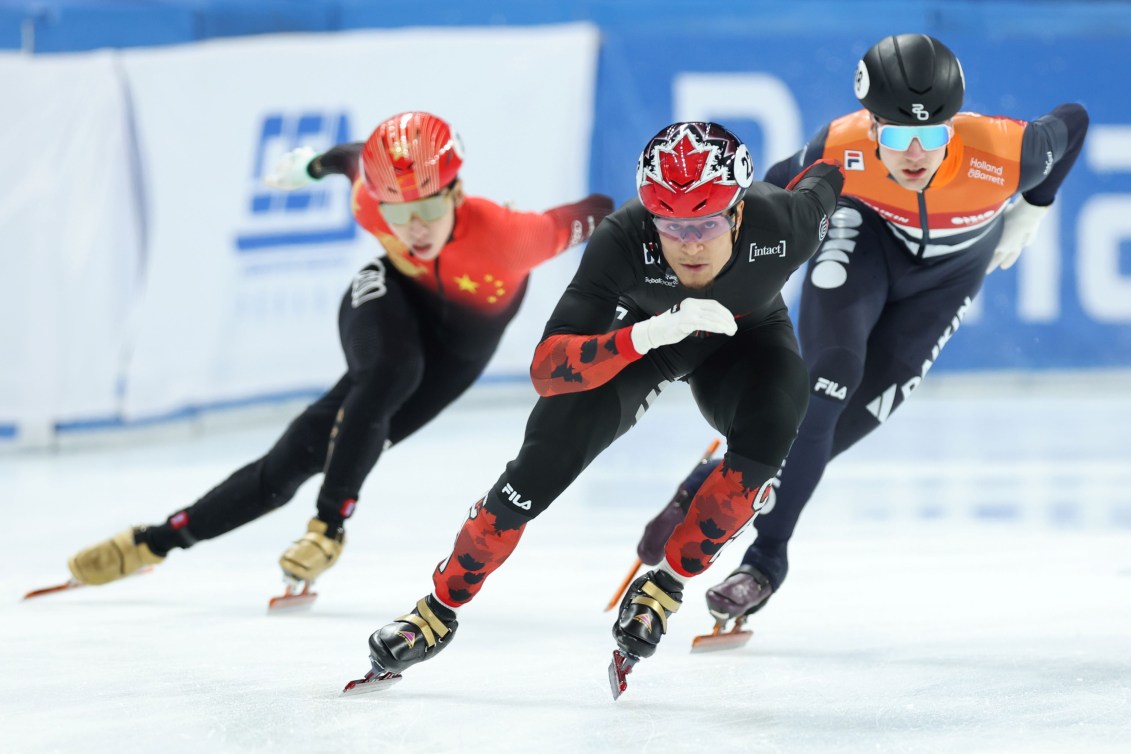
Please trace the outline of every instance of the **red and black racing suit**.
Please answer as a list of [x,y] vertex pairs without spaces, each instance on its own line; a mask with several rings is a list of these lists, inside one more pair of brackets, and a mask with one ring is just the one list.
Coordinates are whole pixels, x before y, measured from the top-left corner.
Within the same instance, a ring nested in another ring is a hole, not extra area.
[[[473,599],[484,579],[512,553],[527,522],[545,510],[606,447],[633,426],[661,391],[675,380],[686,380],[707,422],[727,437],[729,448],[723,465],[702,487],[683,526],[668,544],[668,560],[685,576],[703,572],[721,546],[753,517],[769,483],[793,441],[807,403],[807,377],[781,291],[789,275],[812,255],[823,238],[844,178],[835,165],[820,163],[810,168],[790,191],[760,182],[746,191],[742,222],[729,260],[708,289],[685,289],[665,260],[649,213],[635,200],[610,215],[594,233],[575,276],[551,316],[533,360],[531,375],[541,397],[530,414],[522,448],[484,498],[476,503],[458,535],[452,554],[437,567],[433,577],[437,598],[452,608]],[[634,349],[630,335],[631,325],[671,309],[687,298],[711,298],[735,314],[738,328],[734,336],[708,334],[652,349],[642,356]]]
[[308,171],[316,178],[342,173],[352,181],[352,211],[358,223],[376,237],[385,253],[361,270],[341,300],[339,330],[348,370],[328,392],[300,413],[266,455],[240,469],[192,505],[171,515],[163,525],[147,528],[143,536],[156,554],[223,534],[288,502],[302,483],[321,471],[324,475],[317,501],[318,515],[333,533],[353,511],[362,483],[384,449],[415,433],[472,385],[484,369],[523,299],[531,269],[587,238],[612,208],[612,200],[600,194],[543,212],[518,212],[483,198],[467,197],[456,209],[453,233],[434,261],[419,261],[392,233],[378,210],[378,203],[362,185],[357,168],[361,143],[337,146],[314,161]]

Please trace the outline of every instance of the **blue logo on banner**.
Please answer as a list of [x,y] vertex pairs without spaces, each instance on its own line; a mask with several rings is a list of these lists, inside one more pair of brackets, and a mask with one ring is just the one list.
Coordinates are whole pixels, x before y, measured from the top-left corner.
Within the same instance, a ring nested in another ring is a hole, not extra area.
[[357,232],[350,206],[350,184],[342,177],[335,176],[292,191],[273,190],[265,186],[263,180],[284,153],[301,146],[309,146],[319,152],[349,141],[349,121],[346,113],[325,113],[310,112],[298,114],[269,113],[263,119],[255,154],[251,194],[246,221],[252,228],[236,237],[237,253],[247,253],[290,246],[307,246],[353,240]]

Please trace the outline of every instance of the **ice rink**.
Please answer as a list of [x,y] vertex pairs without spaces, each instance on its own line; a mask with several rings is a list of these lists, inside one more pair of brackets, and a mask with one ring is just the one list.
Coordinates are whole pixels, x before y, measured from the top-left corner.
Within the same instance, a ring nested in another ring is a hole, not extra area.
[[886,427],[833,463],[791,546],[791,579],[755,622],[752,644],[734,652],[690,655],[690,638],[710,627],[701,594],[735,565],[750,535],[692,584],[657,655],[638,664],[620,701],[611,701],[606,672],[613,645],[605,605],[633,559],[637,536],[713,436],[681,384],[670,389],[635,429],[606,452],[546,514],[530,525],[516,553],[462,613],[454,644],[384,693],[342,699],[341,687],[366,672],[368,633],[406,611],[431,588],[430,570],[446,554],[470,504],[490,485],[518,447],[532,395],[516,388],[480,387],[413,439],[387,453],[367,483],[343,559],[318,585],[321,596],[309,614],[266,615],[266,599],[280,590],[276,559],[312,515],[315,483],[307,484],[289,506],[236,532],[171,556],[150,575],[21,603],[24,591],[65,579],[68,554],[135,523],[156,523],[268,447],[285,421],[281,414],[246,420],[246,426],[136,431],[110,443],[73,440],[66,452],[0,454],[0,497],[6,531],[0,607],[0,749],[6,752],[648,752],[1129,752],[1131,745],[1131,401],[1123,390],[1070,383],[1033,392],[1012,384],[976,393],[928,384]]

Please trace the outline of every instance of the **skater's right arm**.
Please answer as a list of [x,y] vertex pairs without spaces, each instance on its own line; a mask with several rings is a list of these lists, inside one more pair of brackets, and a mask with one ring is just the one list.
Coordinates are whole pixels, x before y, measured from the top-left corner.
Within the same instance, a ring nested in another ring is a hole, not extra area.
[[608,331],[609,324],[616,315],[619,294],[633,286],[638,276],[629,251],[631,242],[620,222],[624,218],[622,210],[597,227],[589,241],[576,274],[559,301],[547,324],[541,341],[536,348],[531,368],[531,378],[537,392],[544,396],[588,390],[605,383],[641,355],[631,345],[631,326]]
[[309,146],[300,147],[286,153],[279,158],[272,170],[264,179],[268,186],[279,189],[292,190],[301,188],[328,175],[338,174],[347,176],[351,182],[358,178],[358,160],[363,144],[358,142],[338,145],[319,155]]

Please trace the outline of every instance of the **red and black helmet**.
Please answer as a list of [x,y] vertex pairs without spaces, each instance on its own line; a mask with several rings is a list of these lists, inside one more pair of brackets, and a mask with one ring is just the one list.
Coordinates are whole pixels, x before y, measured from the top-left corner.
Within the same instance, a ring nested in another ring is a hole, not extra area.
[[684,219],[695,218],[724,213],[736,205],[753,180],[753,163],[748,149],[733,133],[718,124],[709,122],[681,122],[668,126],[651,139],[639,158],[637,170],[637,189],[640,200],[646,209],[655,216]]
[[458,136],[444,120],[425,112],[405,112],[391,117],[378,125],[365,144],[360,154],[360,171],[365,187],[380,203],[397,203],[412,201],[435,194],[454,181],[462,164],[462,145]]

